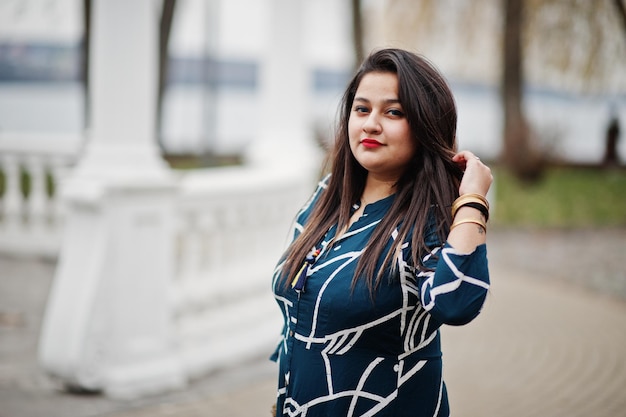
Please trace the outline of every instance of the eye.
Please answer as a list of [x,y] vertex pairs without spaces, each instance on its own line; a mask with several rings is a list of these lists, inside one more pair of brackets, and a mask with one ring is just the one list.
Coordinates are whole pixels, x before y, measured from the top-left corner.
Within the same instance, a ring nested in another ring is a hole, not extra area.
[[397,117],[404,117],[404,113],[401,110],[397,109],[390,109],[386,112],[392,116]]
[[366,106],[360,105],[356,105],[355,107],[354,105],[353,111],[357,113],[365,113],[369,112],[369,110]]

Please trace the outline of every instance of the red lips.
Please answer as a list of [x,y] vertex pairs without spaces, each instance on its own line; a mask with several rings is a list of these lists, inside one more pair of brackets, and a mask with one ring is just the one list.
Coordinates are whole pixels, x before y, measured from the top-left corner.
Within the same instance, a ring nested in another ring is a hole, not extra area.
[[366,138],[361,141],[361,143],[362,145],[367,148],[376,148],[382,146],[382,143],[381,143],[374,139],[368,138]]

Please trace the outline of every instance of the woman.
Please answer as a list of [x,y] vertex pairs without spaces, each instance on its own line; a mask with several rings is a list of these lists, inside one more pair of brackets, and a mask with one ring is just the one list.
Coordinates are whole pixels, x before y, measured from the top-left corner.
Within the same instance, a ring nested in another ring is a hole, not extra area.
[[443,324],[464,325],[478,315],[487,294],[489,282],[485,242],[489,207],[485,196],[493,179],[490,170],[469,151],[456,152],[456,110],[453,96],[444,78],[423,58],[403,50],[385,49],[369,55],[349,84],[342,100],[342,110],[331,160],[331,170],[298,215],[294,227],[294,239],[278,265],[273,278],[273,291],[285,318],[282,340],[272,358],[279,362],[277,416],[449,416],[449,410],[442,369],[439,329]]

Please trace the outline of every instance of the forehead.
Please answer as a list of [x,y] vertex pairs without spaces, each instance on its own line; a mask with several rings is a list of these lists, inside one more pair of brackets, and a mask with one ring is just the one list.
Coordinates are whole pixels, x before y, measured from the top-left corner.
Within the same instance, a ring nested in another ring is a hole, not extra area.
[[391,99],[397,99],[398,93],[398,79],[396,74],[389,72],[371,72],[364,75],[357,88],[355,96],[355,100],[365,99],[370,100],[377,98],[388,100]]

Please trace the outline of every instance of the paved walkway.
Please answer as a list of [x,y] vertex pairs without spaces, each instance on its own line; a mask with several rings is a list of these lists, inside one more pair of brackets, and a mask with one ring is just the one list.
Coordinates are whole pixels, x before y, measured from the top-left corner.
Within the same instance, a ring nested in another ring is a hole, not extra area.
[[[626,417],[626,270],[623,263],[626,252],[626,229],[601,231],[533,232],[497,230],[490,231],[489,251],[493,284],[483,314],[467,326],[443,328],[445,373],[454,416],[463,417],[589,417]],[[225,370],[194,382],[184,391],[133,401],[116,401],[98,396],[65,394],[40,371],[36,364],[36,343],[41,316],[54,265],[49,263],[0,258],[0,417],[210,417],[269,416],[269,408],[274,396],[274,366],[261,355],[258,360],[234,369]]]

